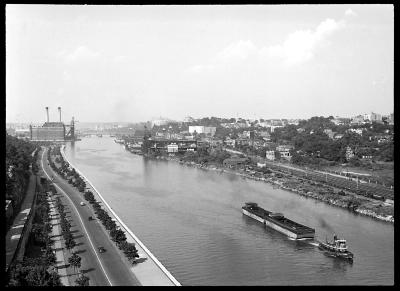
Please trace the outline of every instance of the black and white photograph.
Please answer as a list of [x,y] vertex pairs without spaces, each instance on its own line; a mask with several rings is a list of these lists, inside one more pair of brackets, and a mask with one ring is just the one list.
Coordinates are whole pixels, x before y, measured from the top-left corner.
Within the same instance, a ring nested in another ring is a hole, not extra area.
[[5,26],[5,226],[5,286],[388,286],[395,286],[394,141],[394,4],[120,4],[116,3],[4,4]]

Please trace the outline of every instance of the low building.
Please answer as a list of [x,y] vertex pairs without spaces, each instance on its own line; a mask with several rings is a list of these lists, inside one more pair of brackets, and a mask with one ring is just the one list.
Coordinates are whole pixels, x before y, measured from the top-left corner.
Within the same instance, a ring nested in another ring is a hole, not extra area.
[[174,143],[170,144],[168,144],[167,147],[167,152],[170,153],[174,153],[178,152],[178,145]]
[[329,138],[332,139],[334,138],[335,132],[334,132],[330,129],[324,129],[324,133],[327,135],[328,135]]
[[335,134],[334,137],[334,139],[339,139],[343,138],[344,135],[342,134]]
[[275,151],[271,150],[267,151],[266,152],[266,159],[273,161],[275,160]]
[[346,149],[346,151],[345,156],[347,161],[348,161],[352,158],[353,158],[355,154],[354,155],[354,151],[350,148],[352,147],[347,146]]
[[276,126],[271,126],[270,129],[271,129],[271,133],[273,133],[276,128],[280,128],[284,126],[281,125],[274,125]]
[[294,149],[294,146],[290,145],[280,145],[276,147],[276,151],[278,151],[281,157],[282,158],[283,158],[290,161],[292,157],[290,151]]
[[224,142],[227,146],[234,147],[235,147],[236,141],[235,139],[230,139],[232,138],[227,137]]
[[358,129],[351,128],[346,131],[351,132],[358,134],[358,135],[362,135],[364,130],[360,128]]
[[266,163],[259,163],[258,161],[257,166],[257,167],[261,168],[265,168],[266,167]]

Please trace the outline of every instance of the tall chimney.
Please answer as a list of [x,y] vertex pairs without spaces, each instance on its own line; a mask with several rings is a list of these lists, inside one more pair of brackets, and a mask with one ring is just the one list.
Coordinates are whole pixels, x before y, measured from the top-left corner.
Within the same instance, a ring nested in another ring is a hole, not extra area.
[[46,108],[47,118],[47,122],[49,122],[49,112],[48,111],[49,107],[44,107]]
[[59,115],[59,120],[61,123],[61,107],[58,107]]

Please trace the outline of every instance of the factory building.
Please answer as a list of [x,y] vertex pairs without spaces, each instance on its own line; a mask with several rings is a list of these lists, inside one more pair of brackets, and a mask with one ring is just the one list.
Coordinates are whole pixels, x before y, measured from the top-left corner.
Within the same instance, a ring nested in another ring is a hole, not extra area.
[[41,127],[30,127],[31,135],[31,140],[34,141],[64,141],[65,137],[65,126],[63,123],[57,122],[47,122]]
[[74,137],[74,122],[72,119],[71,128],[67,134],[66,126],[61,120],[61,107],[58,107],[60,119],[59,122],[50,122],[49,120],[48,107],[46,107],[47,117],[47,122],[44,123],[43,126],[30,126],[30,137],[31,141],[65,141],[70,136]]

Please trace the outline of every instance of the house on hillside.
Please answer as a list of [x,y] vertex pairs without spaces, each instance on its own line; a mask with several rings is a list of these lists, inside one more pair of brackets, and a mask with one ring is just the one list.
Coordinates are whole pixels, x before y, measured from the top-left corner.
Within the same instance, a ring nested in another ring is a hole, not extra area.
[[347,161],[348,161],[352,158],[353,158],[355,154],[354,155],[354,151],[350,148],[352,147],[347,146],[346,149],[346,151],[345,156]]
[[283,158],[290,161],[292,156],[291,155],[290,150],[293,150],[294,148],[294,146],[290,145],[280,145],[276,147],[276,152],[277,150],[280,154],[281,158]]
[[266,153],[266,159],[269,160],[274,161],[275,159],[275,151],[271,150],[267,150]]

